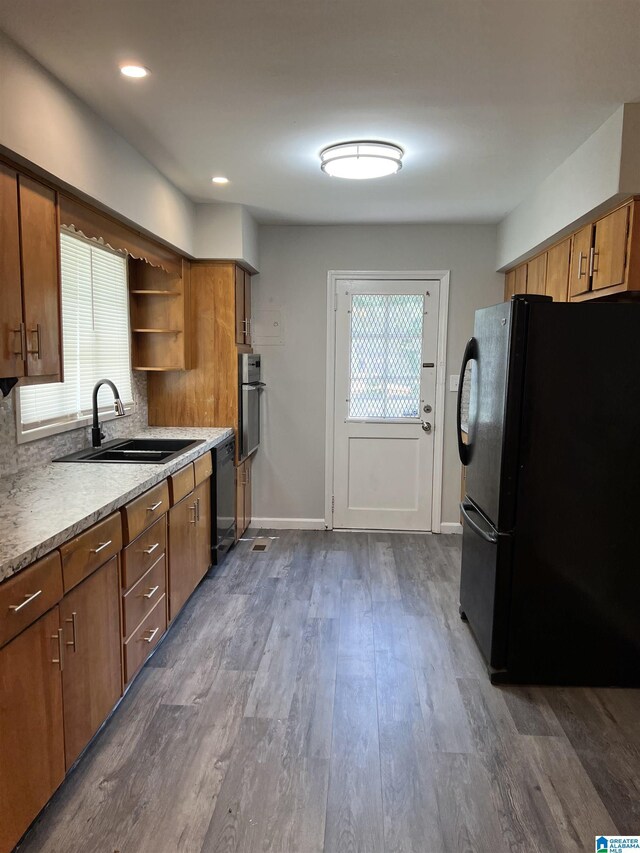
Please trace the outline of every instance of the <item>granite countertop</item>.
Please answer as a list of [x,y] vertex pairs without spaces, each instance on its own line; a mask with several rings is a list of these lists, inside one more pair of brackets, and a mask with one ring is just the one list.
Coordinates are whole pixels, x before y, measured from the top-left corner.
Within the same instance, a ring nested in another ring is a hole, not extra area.
[[234,433],[230,428],[177,428],[152,427],[137,431],[134,437],[181,438],[201,439],[205,442],[164,464],[83,463],[51,463],[0,479],[0,582],[9,577],[111,513],[188,463],[214,447]]

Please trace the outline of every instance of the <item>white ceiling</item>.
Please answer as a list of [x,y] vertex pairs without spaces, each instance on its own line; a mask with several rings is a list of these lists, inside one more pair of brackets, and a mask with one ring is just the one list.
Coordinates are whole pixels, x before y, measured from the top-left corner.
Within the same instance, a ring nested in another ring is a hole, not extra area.
[[[622,103],[640,98],[640,2],[636,0],[97,0],[0,0],[0,27],[107,120],[194,201],[236,201],[248,206],[262,222],[496,222],[514,207]],[[401,174],[371,182],[338,181],[321,174],[317,153],[323,146],[355,137],[396,142],[407,150]],[[118,74],[119,63],[132,59],[148,66],[153,74],[144,81],[128,81]],[[232,183],[222,188],[210,184],[212,174],[228,175]]]

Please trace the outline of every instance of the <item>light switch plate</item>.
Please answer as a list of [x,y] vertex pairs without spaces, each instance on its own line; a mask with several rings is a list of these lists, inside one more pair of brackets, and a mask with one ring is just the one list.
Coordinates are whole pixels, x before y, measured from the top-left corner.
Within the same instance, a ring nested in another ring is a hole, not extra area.
[[450,375],[449,382],[449,391],[452,392],[457,393],[459,384],[460,376],[458,375]]

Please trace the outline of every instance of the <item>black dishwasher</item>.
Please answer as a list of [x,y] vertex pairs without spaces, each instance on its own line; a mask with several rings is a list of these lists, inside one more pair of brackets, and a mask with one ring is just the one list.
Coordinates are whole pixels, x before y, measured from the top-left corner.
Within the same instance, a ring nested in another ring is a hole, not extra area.
[[216,525],[212,542],[212,564],[220,565],[235,542],[235,447],[235,438],[233,436],[213,449],[215,474],[215,488],[214,501]]

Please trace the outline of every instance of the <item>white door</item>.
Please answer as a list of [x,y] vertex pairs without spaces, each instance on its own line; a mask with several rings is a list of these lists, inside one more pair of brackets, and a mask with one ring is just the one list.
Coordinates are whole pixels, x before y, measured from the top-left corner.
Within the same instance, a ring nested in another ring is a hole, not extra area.
[[434,444],[433,431],[436,384],[437,339],[440,281],[356,281],[340,280],[337,285],[336,302],[334,464],[333,526],[337,528],[354,528],[431,531]]

